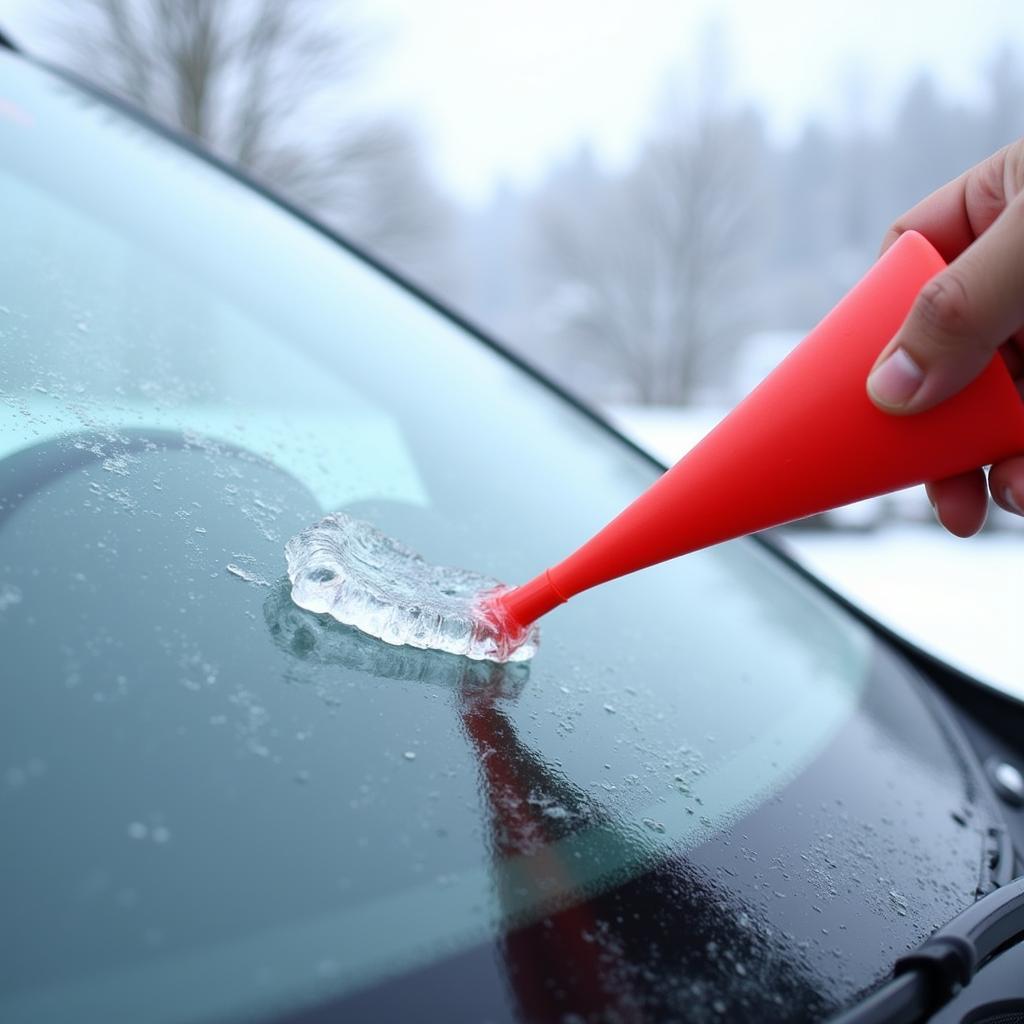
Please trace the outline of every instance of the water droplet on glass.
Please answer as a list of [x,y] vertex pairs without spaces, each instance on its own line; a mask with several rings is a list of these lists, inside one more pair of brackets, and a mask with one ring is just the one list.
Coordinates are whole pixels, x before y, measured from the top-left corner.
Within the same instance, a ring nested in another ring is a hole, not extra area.
[[316,968],[316,973],[322,977],[330,977],[338,973],[340,966],[336,960],[325,958],[317,963]]
[[22,594],[19,588],[10,583],[4,583],[0,585],[0,613],[18,604],[22,601]]
[[246,582],[250,583],[263,587],[269,587],[270,583],[256,574],[233,563],[226,564],[226,571],[236,577]]

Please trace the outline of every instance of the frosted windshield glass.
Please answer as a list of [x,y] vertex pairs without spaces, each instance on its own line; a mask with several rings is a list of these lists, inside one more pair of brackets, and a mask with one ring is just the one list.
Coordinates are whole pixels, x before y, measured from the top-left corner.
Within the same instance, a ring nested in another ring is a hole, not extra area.
[[287,539],[334,510],[365,519],[438,565],[460,565],[489,578],[519,583],[573,549],[652,482],[657,470],[586,416],[356,258],[209,166],[30,68],[0,57],[0,93],[27,116],[0,122],[0,573],[0,771],[0,904],[4,909],[0,1017],[24,1021],[137,1019],[155,1005],[175,1019],[214,1020],[311,1002],[428,962],[607,888],[724,827],[800,773],[852,712],[867,675],[871,646],[867,634],[752,543],[734,543],[606,585],[548,616],[536,658],[504,666],[378,644],[288,602],[283,551]]

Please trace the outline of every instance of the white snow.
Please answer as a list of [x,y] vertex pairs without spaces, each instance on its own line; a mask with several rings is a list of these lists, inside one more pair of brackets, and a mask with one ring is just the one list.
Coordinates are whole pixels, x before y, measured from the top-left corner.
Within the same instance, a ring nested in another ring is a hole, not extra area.
[[787,531],[784,542],[804,565],[885,624],[955,666],[992,685],[1024,698],[1024,662],[1021,639],[1024,622],[1024,539],[1017,531],[988,534],[965,540],[948,535],[937,526],[907,524],[856,534],[840,531]]
[[699,442],[730,410],[727,405],[690,406],[686,407],[611,405],[604,408],[604,412],[616,428],[664,462],[671,464]]
[[[935,524],[921,488],[835,510],[827,519],[833,529],[794,529],[775,533],[804,565],[888,626],[976,678],[1024,698],[1024,659],[1020,637],[1024,623],[1024,537],[1019,528],[989,532],[969,540],[954,539]],[[617,427],[663,461],[672,464],[702,438],[728,411],[726,407],[663,408],[617,406],[605,410]],[[993,520],[1002,527],[1021,526],[1020,520],[994,509]]]

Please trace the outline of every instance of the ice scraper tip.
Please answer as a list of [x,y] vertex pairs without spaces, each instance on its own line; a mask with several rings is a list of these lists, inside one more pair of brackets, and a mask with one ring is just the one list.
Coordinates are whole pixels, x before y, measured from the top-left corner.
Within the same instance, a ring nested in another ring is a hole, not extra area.
[[946,266],[941,256],[921,234],[906,231],[782,363],[707,436],[611,522],[575,552],[529,582],[495,598],[506,614],[523,628],[582,591],[646,567],[731,539],[813,515],[839,506],[928,481],[946,478],[1024,452],[1024,405],[999,355],[970,385],[938,406],[913,416],[892,416],[877,409],[866,394],[866,378],[878,355],[900,327],[923,285]]

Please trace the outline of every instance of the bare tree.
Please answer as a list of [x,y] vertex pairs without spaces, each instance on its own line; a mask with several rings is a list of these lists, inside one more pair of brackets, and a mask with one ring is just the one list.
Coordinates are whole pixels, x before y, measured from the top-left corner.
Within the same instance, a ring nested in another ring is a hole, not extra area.
[[718,376],[738,336],[751,299],[749,267],[756,230],[756,187],[761,135],[759,120],[752,115],[710,112],[689,123],[681,118],[668,118],[642,148],[632,169],[613,180],[580,182],[549,199],[542,209],[543,231],[559,288],[563,331],[585,347],[581,349],[629,382],[630,397],[646,403],[684,403]]
[[164,122],[205,142],[215,153],[243,167],[363,243],[399,263],[428,266],[419,253],[427,241],[436,241],[446,228],[447,211],[421,157],[417,137],[399,117],[365,116],[352,99],[352,86],[364,68],[372,40],[353,3],[328,3],[324,0],[64,0],[54,23],[72,66]]

